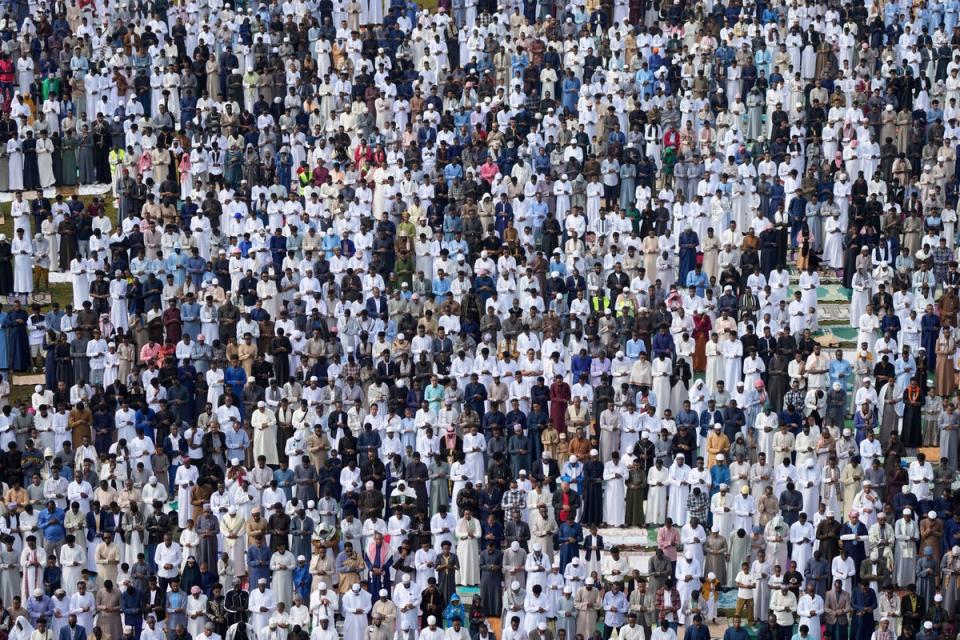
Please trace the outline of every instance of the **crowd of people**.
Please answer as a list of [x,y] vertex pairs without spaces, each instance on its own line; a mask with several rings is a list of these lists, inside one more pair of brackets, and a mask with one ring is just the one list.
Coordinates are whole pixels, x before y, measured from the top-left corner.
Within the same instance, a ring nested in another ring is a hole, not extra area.
[[[720,0],[444,0],[429,10],[408,0],[195,0],[119,2],[5,2],[0,28],[0,191],[8,193],[11,236],[0,239],[0,480],[0,631],[11,640],[672,640],[711,640],[710,624],[726,619],[725,640],[951,640],[960,632],[960,503],[954,490],[960,448],[957,211],[960,78],[960,2]],[[848,311],[853,350],[839,350],[820,325]],[[43,385],[10,389],[9,373],[42,373]],[[850,305],[822,302],[833,282],[850,291]],[[39,299],[67,278],[72,296]]]

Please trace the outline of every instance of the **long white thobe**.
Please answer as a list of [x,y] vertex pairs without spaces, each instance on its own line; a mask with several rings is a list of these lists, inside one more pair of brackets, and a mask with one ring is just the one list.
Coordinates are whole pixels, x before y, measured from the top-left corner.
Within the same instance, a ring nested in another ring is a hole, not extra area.
[[814,462],[813,466],[807,466],[806,464],[798,470],[797,477],[797,487],[801,493],[803,505],[803,512],[812,517],[818,510],[820,494],[820,484],[822,473]]
[[645,512],[647,515],[647,520],[652,524],[663,524],[666,515],[667,497],[667,483],[669,479],[668,469],[665,467],[658,468],[653,465],[647,472],[648,488],[647,502]]
[[625,478],[627,474],[622,461],[615,462],[612,460],[605,462],[603,476],[604,483],[603,500],[603,519],[609,526],[622,526],[625,521]]
[[251,614],[251,625],[256,629],[262,629],[268,625],[269,619],[276,609],[276,600],[273,591],[267,588],[262,591],[258,588],[249,593],[248,607]]
[[62,586],[68,597],[74,595],[77,591],[77,583],[81,578],[83,570],[86,564],[86,552],[84,547],[80,544],[75,544],[72,546],[64,544],[60,549],[59,558],[60,565],[62,568]]
[[14,272],[13,291],[16,293],[32,293],[34,288],[33,281],[33,267],[34,263],[32,242],[26,237],[22,239],[14,237],[11,243],[11,251],[14,257]]
[[733,529],[734,513],[734,502],[729,492],[719,492],[711,498],[710,510],[713,516],[713,524],[719,528],[719,534],[723,537],[728,537]]
[[274,592],[274,596],[277,602],[283,602],[288,609],[292,605],[293,593],[293,570],[296,564],[296,557],[288,550],[283,553],[276,552],[271,556],[270,566],[272,578],[271,586]]
[[207,597],[201,593],[195,596],[191,595],[187,598],[185,606],[185,613],[187,616],[187,631],[195,638],[199,639],[203,632],[206,621],[206,613]]
[[809,521],[802,523],[798,521],[792,524],[790,528],[790,541],[792,545],[791,559],[797,562],[797,570],[802,576],[807,563],[812,556],[813,544],[812,542],[815,538],[815,531],[813,526]]
[[668,513],[674,524],[679,526],[687,522],[687,498],[689,494],[689,487],[687,483],[687,478],[690,468],[684,464],[675,463],[669,468],[668,477],[669,490]]
[[178,518],[178,523],[181,529],[186,528],[187,521],[194,518],[193,509],[190,497],[191,489],[192,485],[196,483],[199,477],[198,469],[194,466],[181,465],[177,470],[175,477],[175,485],[177,486]]
[[526,574],[526,581],[525,590],[528,594],[532,592],[533,586],[538,585],[545,591],[546,580],[547,574],[551,566],[551,560],[549,555],[541,550],[540,552],[532,551],[527,555],[524,566]]
[[812,640],[820,640],[820,632],[821,626],[820,617],[824,610],[824,602],[822,597],[816,594],[810,595],[806,593],[800,597],[797,607],[797,612],[799,616],[799,625],[807,625],[809,630],[809,637]]
[[418,628],[417,621],[420,603],[419,587],[413,583],[406,585],[401,582],[394,587],[393,597],[393,601],[397,608],[398,614],[397,626],[402,626],[402,622],[408,622],[412,630]]
[[688,560],[684,555],[678,558],[675,571],[676,587],[680,595],[680,605],[678,609],[682,610],[684,605],[689,601],[692,592],[699,591],[701,587],[703,570],[702,563],[698,562],[695,558]]
[[351,591],[343,595],[342,601],[344,621],[343,626],[343,640],[363,640],[367,624],[367,616],[372,607],[371,595],[362,589],[358,592]]
[[258,409],[251,415],[251,426],[254,432],[253,452],[255,459],[262,455],[266,457],[266,464],[271,465],[278,465],[277,438],[277,421],[273,412],[268,409]]
[[45,564],[46,555],[41,548],[30,549],[29,547],[24,547],[20,556],[20,563],[22,571],[21,588],[21,597],[24,604],[32,597],[34,589],[43,588],[43,568]]
[[83,594],[76,593],[70,597],[69,612],[76,615],[78,626],[84,627],[87,630],[88,634],[92,634],[94,623],[94,615],[96,608],[95,598],[93,594],[88,591]]

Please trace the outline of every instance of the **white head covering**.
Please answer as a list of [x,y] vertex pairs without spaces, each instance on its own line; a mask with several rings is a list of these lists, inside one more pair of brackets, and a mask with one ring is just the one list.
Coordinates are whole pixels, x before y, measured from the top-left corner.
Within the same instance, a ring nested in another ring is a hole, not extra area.
[[9,633],[9,640],[29,640],[35,630],[28,619],[23,616],[18,617],[14,626]]

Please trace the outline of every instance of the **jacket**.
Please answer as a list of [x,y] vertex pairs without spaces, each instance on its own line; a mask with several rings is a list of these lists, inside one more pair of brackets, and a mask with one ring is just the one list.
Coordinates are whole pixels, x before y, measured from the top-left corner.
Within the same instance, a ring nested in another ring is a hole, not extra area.
[[839,596],[834,589],[830,589],[827,593],[824,600],[824,619],[827,625],[832,625],[836,624],[845,625],[849,624],[849,616],[846,612],[851,609],[851,605],[850,594],[842,590]]

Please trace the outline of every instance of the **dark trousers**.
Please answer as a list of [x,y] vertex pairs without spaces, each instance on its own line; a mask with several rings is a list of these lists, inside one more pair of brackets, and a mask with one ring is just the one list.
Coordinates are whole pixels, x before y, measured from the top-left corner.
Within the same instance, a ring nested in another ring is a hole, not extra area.
[[836,623],[837,624],[831,625],[831,632],[834,640],[848,640],[849,629],[849,625]]
[[793,625],[781,625],[777,624],[776,627],[776,640],[792,640],[793,630]]

